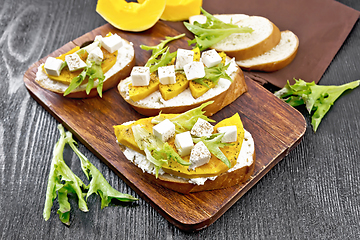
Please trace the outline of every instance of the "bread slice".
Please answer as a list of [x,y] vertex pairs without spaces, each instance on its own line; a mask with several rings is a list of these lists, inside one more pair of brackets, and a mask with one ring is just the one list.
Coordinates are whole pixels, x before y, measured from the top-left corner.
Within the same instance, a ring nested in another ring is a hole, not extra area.
[[237,61],[236,62],[242,69],[249,70],[255,70],[260,71],[271,72],[276,71],[283,68],[292,62],[296,55],[298,50],[299,44],[299,40],[297,36],[292,32],[288,30],[281,32],[281,39],[278,45],[269,51],[259,56],[253,58]]
[[[249,27],[255,30],[251,33],[236,33],[232,34],[226,38],[210,47],[220,52],[224,52],[231,57],[235,57],[236,61],[252,58],[260,55],[270,50],[278,44],[280,40],[280,31],[277,26],[265,17],[257,16],[249,16],[242,14],[230,14],[226,15],[214,15],[219,19],[225,22],[233,21],[233,23],[241,27]],[[206,22],[206,17],[200,16],[190,17],[190,23],[194,23],[195,20],[201,23]]]
[[[116,62],[113,67],[104,73],[105,77],[103,84],[103,92],[109,89],[114,87],[118,84],[120,80],[125,78],[129,76],[132,69],[135,64],[135,54],[133,44],[124,39],[123,39],[123,46],[119,49]],[[64,84],[60,82],[50,79],[43,70],[42,65],[40,65],[36,74],[35,82],[43,88],[49,90],[58,94],[63,95],[65,91],[69,85]],[[98,80],[94,80],[94,85],[92,89],[88,95],[86,92],[86,83],[84,83],[64,97],[73,98],[86,98],[93,97],[98,95],[96,88],[98,84]]]
[[129,91],[128,86],[131,82],[131,77],[126,78],[118,84],[118,90],[123,99],[133,107],[139,113],[146,116],[154,116],[159,114],[159,112],[166,113],[181,113],[199,106],[204,103],[210,101],[214,101],[214,103],[204,108],[207,116],[211,116],[234,101],[240,96],[247,91],[247,87],[242,70],[235,64],[232,64],[235,68],[233,73],[229,74],[233,81],[231,82],[225,79],[220,79],[217,85],[198,98],[194,99],[189,88],[184,91],[177,96],[169,100],[165,101],[158,90],[143,99],[136,102],[130,99],[128,91]]

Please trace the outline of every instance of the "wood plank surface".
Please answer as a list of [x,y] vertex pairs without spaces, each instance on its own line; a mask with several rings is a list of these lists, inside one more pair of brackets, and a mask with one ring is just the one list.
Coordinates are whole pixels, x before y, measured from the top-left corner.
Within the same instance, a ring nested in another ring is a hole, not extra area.
[[[238,112],[244,121],[244,127],[252,133],[255,143],[257,156],[254,173],[250,181],[240,186],[214,191],[209,191],[185,195],[166,189],[155,184],[152,176],[143,173],[124,157],[116,141],[113,126],[141,117],[125,102],[115,88],[104,93],[103,98],[97,97],[85,99],[67,99],[59,95],[40,88],[34,81],[38,66],[46,59],[44,58],[30,67],[24,75],[24,82],[32,97],[36,100],[70,131],[97,156],[118,173],[137,193],[143,197],[168,220],[182,230],[191,231],[202,229],[210,225],[224,213],[231,206],[293,148],[299,143],[306,129],[306,121],[299,112],[277,98],[271,93],[248,78],[246,82],[250,90],[213,117],[217,122]],[[96,35],[105,35],[109,32],[116,33],[134,44],[136,55],[136,65],[141,66],[145,64],[149,56],[148,52],[140,49],[140,44],[151,45],[156,45],[167,36],[174,36],[180,34],[159,21],[151,30],[136,34],[131,34],[117,30],[108,24],[102,26],[70,42],[50,55],[55,56],[65,52],[76,45],[80,46],[85,43],[94,39]],[[169,45],[174,49],[188,47],[187,37],[173,42]]]
[[[262,239],[334,239],[360,239],[360,163],[359,159],[360,151],[360,99],[359,88],[346,92],[336,102],[322,121],[316,134],[312,131],[309,115],[304,107],[297,108],[306,120],[307,127],[301,142],[280,161],[267,172],[254,186],[246,185],[246,192],[239,200],[233,198],[232,206],[211,225],[197,232],[185,232],[163,217],[155,207],[121,178],[121,174],[107,164],[77,138],[79,149],[103,174],[106,179],[116,190],[139,197],[139,202],[132,204],[124,204],[114,201],[105,209],[100,208],[100,196],[92,195],[88,200],[89,212],[85,213],[78,210],[76,198],[71,196],[70,227],[63,225],[56,214],[58,204],[53,205],[50,219],[45,222],[42,216],[45,199],[46,187],[53,147],[60,136],[56,127],[60,122],[31,96],[24,83],[24,74],[32,65],[78,37],[106,24],[105,20],[95,11],[97,0],[76,1],[72,0],[55,1],[51,0],[3,0],[0,9],[0,71],[1,75],[0,96],[0,240],[27,239],[132,239],[154,239],[179,240],[210,239],[214,240],[237,239],[257,240]],[[228,0],[226,4],[213,4],[217,0],[205,0],[202,6],[211,13],[241,13],[266,16],[277,23],[281,31],[297,24],[306,32],[306,24],[319,24],[315,21],[307,22],[306,15],[290,14],[305,1],[299,0],[289,1],[294,8],[290,11],[283,5],[274,5],[282,0],[268,1],[261,9],[257,7],[263,0],[255,0],[247,6],[236,0]],[[319,85],[338,85],[360,79],[359,57],[360,53],[360,26],[358,20],[320,79]],[[64,157],[70,168],[87,184],[87,180],[82,172],[79,160],[70,148],[65,148]],[[360,10],[360,0],[313,0],[316,5],[334,3]],[[275,137],[253,124],[253,120],[240,112],[241,117],[249,131],[267,135],[271,139]],[[217,197],[215,192],[205,196],[198,194],[190,196],[204,203],[206,211],[218,211],[206,200]],[[303,66],[294,77],[300,77],[316,71],[316,67],[304,61]],[[262,147],[263,155],[271,154],[282,148],[280,143],[274,150]],[[268,84],[263,86],[272,93],[279,88]],[[327,22],[340,28],[338,20]],[[261,103],[259,109],[267,108],[266,103]],[[130,107],[124,111],[136,114]],[[263,140],[256,145],[263,145],[268,142]],[[180,25],[176,23],[164,22],[168,25]],[[104,98],[110,97],[113,92],[109,92]],[[348,18],[339,12],[343,20]],[[96,114],[100,115],[104,110],[100,109]],[[165,198],[168,192],[161,190]],[[123,161],[117,157],[118,165]],[[336,35],[337,30],[328,32]],[[259,86],[248,84],[255,89]],[[302,56],[312,56],[304,52]],[[140,176],[145,176],[140,172],[135,172]]]

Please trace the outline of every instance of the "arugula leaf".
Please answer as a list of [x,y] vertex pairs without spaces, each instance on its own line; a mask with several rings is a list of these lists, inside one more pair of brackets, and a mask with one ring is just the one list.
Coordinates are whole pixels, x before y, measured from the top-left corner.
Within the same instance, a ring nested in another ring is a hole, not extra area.
[[65,134],[64,128],[59,124],[58,128],[60,132],[60,138],[54,147],[53,154],[53,158],[51,164],[47,187],[45,204],[43,212],[43,216],[45,220],[49,220],[53,202],[56,197],[58,191],[60,194],[59,202],[60,204],[58,212],[61,221],[66,224],[69,224],[69,218],[65,215],[69,213],[70,207],[67,202],[67,198],[64,197],[65,192],[70,188],[73,190],[71,191],[77,194],[78,200],[79,209],[87,213],[88,209],[86,202],[83,197],[82,189],[86,189],[86,186],[70,169],[66,164],[63,158],[63,151],[66,143]]
[[[201,118],[209,122],[215,122],[214,120],[210,119],[206,116],[203,114],[206,112],[201,110],[215,101],[210,101],[205,103],[204,103],[198,107],[178,115],[176,117],[169,119],[175,126],[176,133],[179,133],[191,130],[191,129],[197,121],[200,117]],[[158,116],[155,117],[150,121],[154,124],[160,123],[160,122],[165,119],[161,116],[161,112]]]
[[189,41],[189,45],[196,43],[196,46],[202,51],[208,48],[229,36],[234,33],[249,33],[253,32],[253,29],[246,27],[240,27],[237,25],[229,23],[225,23],[215,17],[207,12],[202,8],[201,9],[202,13],[207,17],[207,21],[203,24],[195,21],[193,25],[187,22],[184,22],[185,27],[196,36],[193,40]]
[[189,163],[183,160],[177,153],[168,143],[164,143],[153,135],[152,133],[143,128],[139,125],[133,125],[132,129],[135,140],[139,148],[145,152],[146,157],[150,162],[154,164],[156,171],[156,177],[158,177],[158,173],[163,164],[167,164],[168,160],[172,159],[183,165],[189,165]]
[[139,200],[128,194],[124,194],[119,192],[113,188],[111,186],[106,180],[98,169],[79,151],[75,145],[76,143],[72,137],[72,135],[70,132],[66,132],[66,139],[69,145],[79,158],[81,162],[81,166],[83,171],[87,177],[90,183],[87,187],[88,191],[86,195],[86,200],[93,193],[99,194],[102,200],[101,203],[101,208],[107,207],[113,197],[120,201],[127,202],[131,202]]
[[[65,224],[69,225],[70,211],[71,207],[68,198],[68,193],[76,193],[78,200],[78,205],[80,210],[86,212],[88,211],[88,207],[86,201],[88,197],[93,193],[100,195],[101,199],[101,208],[107,207],[111,200],[114,198],[124,202],[130,202],[139,200],[130,195],[121,193],[112,188],[100,172],[77,148],[70,132],[66,132],[60,123],[57,128],[60,132],[60,138],[54,147],[53,154],[48,181],[45,204],[43,212],[43,216],[46,221],[50,218],[51,210],[54,199],[58,196],[59,208],[57,212],[61,221]],[[63,158],[63,152],[66,144],[69,144],[80,160],[82,170],[90,182],[88,186],[84,184],[82,180],[72,172],[70,168],[66,164]],[[86,200],[84,198],[86,195]]]
[[163,155],[167,156],[164,158],[168,160],[173,160],[178,162],[180,164],[185,166],[189,166],[191,163],[186,161],[182,159],[180,155],[166,142],[160,150],[157,151],[156,150],[154,155],[159,156]]
[[[80,74],[72,79],[70,83],[68,88],[65,91],[63,95],[65,96],[69,94],[75,89],[80,86],[87,76],[88,76],[88,82],[86,86],[86,93],[89,94],[93,87],[95,78],[96,79],[98,79],[97,91],[100,97],[102,97],[102,94],[103,82],[105,78],[103,71],[100,64],[96,64],[95,62],[91,62],[87,60],[86,63],[87,66],[84,69]],[[79,55],[83,55],[86,51],[86,49],[82,48],[76,52]],[[66,66],[67,65],[65,60],[63,66],[62,64],[62,68]]]
[[58,196],[59,208],[57,212],[57,213],[59,216],[59,218],[64,224],[69,225],[70,219],[70,211],[71,207],[69,202],[68,199],[68,192],[66,188],[67,187],[64,187],[58,190]]
[[202,78],[197,79],[193,80],[192,81],[196,82],[205,86],[209,88],[208,84],[206,84],[204,80],[208,79],[209,80],[213,82],[215,84],[217,84],[219,79],[222,78],[224,78],[232,82],[232,80],[228,74],[226,72],[230,64],[230,63],[225,66],[223,63],[221,63],[213,67],[205,67],[205,76]]
[[[161,41],[158,45],[154,46],[152,46],[140,45],[140,48],[147,51],[152,51],[151,57],[150,57],[145,65],[145,67],[150,67],[150,71],[151,73],[155,71],[161,66],[166,66],[176,55],[177,51],[170,53],[168,52],[169,48],[164,46],[171,41],[178,39],[185,36],[184,32],[183,34],[178,35],[173,37],[165,36],[165,40],[161,40]],[[163,56],[159,59],[158,59],[161,54]]]
[[78,76],[74,77],[70,83],[69,87],[66,89],[63,95],[65,96],[69,94],[75,89],[81,85],[81,84],[84,80],[86,76],[87,72],[87,71],[85,68]]
[[[93,84],[95,79],[98,79],[97,91],[100,97],[102,97],[102,94],[103,82],[105,78],[101,66],[92,62],[91,62],[90,66],[88,69],[87,74],[89,77],[89,84],[91,81],[93,86]],[[91,91],[92,85],[91,87],[89,92]],[[89,94],[88,92],[88,88],[87,90],[87,94]]]
[[[159,45],[153,46],[140,45],[140,48],[147,51],[152,50],[152,56],[156,54],[164,49],[165,45],[171,41],[176,40],[180,38],[185,36],[185,33],[178,35],[173,37],[165,36],[165,40],[161,40]],[[149,58],[148,63],[149,61],[153,58]]]
[[358,87],[360,84],[360,80],[355,81],[345,84],[338,86],[332,86],[316,85],[315,82],[308,83],[300,79],[294,79],[296,84],[290,85],[289,80],[284,87],[278,91],[273,94],[283,100],[292,106],[297,106],[305,104],[307,110],[312,116],[311,124],[315,133],[322,119],[326,114],[337,99],[341,96],[344,91]]
[[151,73],[156,71],[159,67],[167,66],[172,60],[172,59],[176,57],[177,53],[177,51],[171,53],[170,54],[168,46],[167,48],[166,46],[165,50],[166,51],[162,54],[160,59],[159,59],[150,66],[150,71]]
[[196,138],[198,137],[193,137],[193,140],[195,144],[201,141],[203,142],[208,149],[212,154],[223,162],[229,168],[231,168],[231,164],[229,160],[220,149],[222,147],[228,146],[234,144],[228,143],[222,143],[221,140],[223,136],[226,133],[217,133],[219,134],[214,134],[209,138],[204,137]]
[[163,144],[161,140],[157,138],[150,132],[143,128],[139,125],[136,125],[132,126],[132,129],[135,141],[141,150],[146,150],[144,149],[149,148],[150,150],[157,149],[157,150],[161,149]]

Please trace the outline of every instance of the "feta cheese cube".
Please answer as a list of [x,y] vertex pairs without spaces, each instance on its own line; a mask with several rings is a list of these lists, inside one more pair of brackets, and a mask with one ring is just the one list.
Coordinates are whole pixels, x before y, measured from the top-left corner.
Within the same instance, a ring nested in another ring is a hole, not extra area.
[[169,139],[175,135],[175,126],[169,119],[165,119],[167,120],[164,120],[158,124],[154,126],[153,127],[153,134],[158,138],[164,142],[168,141]]
[[229,67],[227,68],[226,72],[230,77],[230,75],[238,70],[238,66],[235,61],[235,58],[230,59],[232,60],[226,61],[226,65],[230,63]]
[[50,75],[55,76],[59,76],[61,72],[60,70],[63,63],[63,61],[59,59],[57,59],[53,57],[48,57],[44,65],[44,68],[47,74]]
[[214,130],[212,125],[208,122],[205,120],[201,118],[199,118],[192,128],[190,133],[195,136],[198,137],[204,137],[202,136],[210,137]]
[[93,49],[88,55],[88,56],[87,60],[91,62],[95,62],[95,64],[100,65],[103,60],[103,53],[100,48],[101,47],[97,47]]
[[102,43],[102,47],[104,47],[108,52],[112,53],[119,49],[123,45],[122,38],[116,34],[110,36],[109,37],[105,37],[101,39]]
[[189,158],[191,165],[190,163],[189,169],[193,170],[197,167],[201,166],[209,162],[210,158],[211,158],[211,154],[210,152],[202,141],[201,141],[196,144],[195,145],[191,151],[190,156],[190,160]]
[[100,44],[99,48],[100,47],[101,47],[103,37],[101,35],[97,35],[94,40],[94,42],[99,42]]
[[149,67],[134,66],[131,72],[131,77],[132,85],[135,86],[148,86],[150,81],[150,71]]
[[159,67],[158,70],[158,74],[160,83],[164,85],[172,84],[176,83],[176,78],[174,65],[170,65],[170,66]]
[[80,58],[78,54],[74,53],[73,54],[67,55],[65,56],[65,60],[70,71],[71,72],[81,69],[85,68],[87,66],[85,62]]
[[175,68],[178,69],[183,69],[184,65],[188,64],[189,63],[193,62],[194,56],[194,52],[190,50],[182,49],[178,49],[177,52],[176,63]]
[[190,80],[192,80],[204,77],[205,75],[204,64],[201,62],[193,62],[186,64],[184,67],[185,74],[187,79]]
[[222,60],[221,56],[219,55],[215,49],[211,49],[213,50],[210,50],[202,52],[202,56],[201,57],[202,61],[205,65],[207,67],[212,67],[218,65]]
[[94,42],[82,48],[88,53],[89,53],[93,50],[98,47],[101,47],[101,42],[99,41],[94,41]]
[[226,143],[235,142],[237,139],[237,128],[234,124],[233,126],[226,126],[217,128],[217,132],[221,133],[225,133],[222,138],[221,142]]
[[184,132],[179,134],[176,134],[175,138],[175,142],[174,142],[180,156],[184,156],[189,155],[194,145],[193,142],[191,135],[189,131]]

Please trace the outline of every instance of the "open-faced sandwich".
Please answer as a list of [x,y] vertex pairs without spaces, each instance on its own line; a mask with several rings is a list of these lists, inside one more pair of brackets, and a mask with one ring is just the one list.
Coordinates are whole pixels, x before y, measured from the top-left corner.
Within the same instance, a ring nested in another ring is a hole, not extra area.
[[150,47],[146,46],[140,46],[144,49],[149,50],[153,50],[152,56],[144,66],[135,66],[132,71],[130,76],[119,83],[118,88],[120,94],[135,110],[144,115],[149,116],[156,116],[159,112],[166,113],[181,113],[198,106],[208,101],[213,101],[214,103],[206,107],[206,113],[209,117],[234,101],[248,89],[242,72],[235,62],[235,59],[231,59],[224,53],[213,50],[209,50],[200,52],[199,48],[195,48],[191,50],[179,48],[174,53],[169,53],[168,47],[164,47],[166,43],[183,35],[174,37],[169,37],[158,45]]
[[160,114],[155,117],[144,118],[114,126],[115,135],[122,151],[127,159],[137,166],[155,182],[165,187],[181,193],[186,193],[226,188],[246,182],[252,175],[255,163],[255,152],[254,141],[251,134],[245,130],[238,113],[213,125],[214,121],[205,116],[203,109],[213,102],[207,102],[198,107],[181,114]]
[[118,84],[120,80],[129,76],[132,68],[135,64],[135,57],[133,45],[129,42],[118,35],[109,33],[105,36],[96,36],[94,41],[90,44],[81,48],[78,46],[68,52],[57,57],[48,57],[45,62],[39,66],[36,75],[35,81],[43,88],[70,98],[81,98],[92,97],[97,95],[102,96],[102,92],[114,87]]

